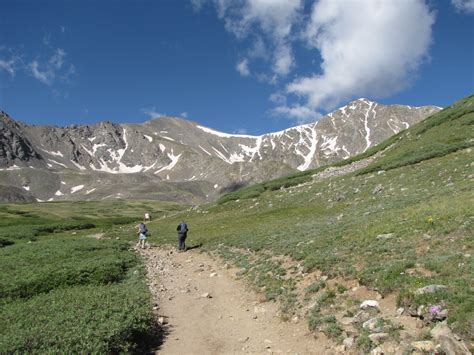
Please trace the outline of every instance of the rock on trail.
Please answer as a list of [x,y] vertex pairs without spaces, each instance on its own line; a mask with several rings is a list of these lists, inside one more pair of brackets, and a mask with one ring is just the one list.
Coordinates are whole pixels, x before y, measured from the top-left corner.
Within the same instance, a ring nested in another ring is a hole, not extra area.
[[149,283],[156,304],[155,311],[165,327],[167,334],[157,353],[162,354],[209,354],[252,353],[331,354],[330,345],[324,338],[316,339],[308,330],[307,323],[303,321],[297,323],[283,322],[278,315],[278,307],[275,303],[262,302],[260,296],[248,290],[242,282],[236,279],[234,270],[218,262],[208,255],[194,250],[182,254],[170,249],[153,248],[140,251],[147,261]]

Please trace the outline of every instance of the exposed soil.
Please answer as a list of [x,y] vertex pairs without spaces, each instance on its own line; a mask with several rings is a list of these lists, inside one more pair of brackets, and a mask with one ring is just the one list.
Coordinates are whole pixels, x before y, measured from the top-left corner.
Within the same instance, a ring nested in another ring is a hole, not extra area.
[[[155,352],[161,354],[260,354],[264,353],[307,354],[359,354],[359,350],[354,347],[348,348],[328,338],[320,331],[309,332],[307,314],[312,306],[300,300],[301,307],[295,316],[289,321],[283,321],[280,316],[280,309],[277,303],[267,302],[258,294],[251,290],[240,280],[236,277],[237,270],[221,262],[212,255],[200,252],[197,248],[181,253],[170,247],[155,247],[150,249],[137,249],[147,262],[149,285],[155,301],[154,311],[159,322],[163,324],[164,333],[163,342]],[[337,279],[327,280],[328,286],[334,289],[336,285],[342,285],[346,287],[344,299],[358,301],[377,299],[380,305],[379,316],[403,327],[400,332],[401,340],[387,339],[382,348],[384,353],[391,354],[400,353],[402,343],[406,346],[419,338],[424,327],[421,321],[406,314],[397,314],[396,298],[394,294],[383,298],[378,293],[358,284],[356,280]],[[302,295],[308,284],[323,277],[319,272],[306,274],[298,281],[297,288]],[[345,307],[332,307],[334,317],[344,325]],[[352,324],[345,324],[343,333],[348,337],[357,337],[359,332]]]
[[334,352],[330,350],[331,344],[323,337],[316,338],[308,330],[306,321],[285,322],[280,319],[277,304],[262,301],[261,297],[245,287],[243,283],[235,278],[235,270],[221,264],[208,255],[195,249],[180,254],[171,249],[152,248],[141,250],[141,254],[146,258],[150,285],[156,304],[155,310],[159,319],[165,323],[166,336],[163,343],[156,353],[165,354],[208,354],[253,353],[329,354]]

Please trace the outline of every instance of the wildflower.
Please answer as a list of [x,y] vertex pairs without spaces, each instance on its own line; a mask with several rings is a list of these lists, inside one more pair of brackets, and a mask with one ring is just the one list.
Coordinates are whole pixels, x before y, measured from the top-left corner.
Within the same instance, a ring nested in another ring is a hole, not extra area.
[[438,305],[434,305],[429,308],[429,314],[433,316],[437,316],[442,311],[442,307]]
[[432,216],[428,216],[427,221],[427,223],[432,224],[434,224],[434,220]]

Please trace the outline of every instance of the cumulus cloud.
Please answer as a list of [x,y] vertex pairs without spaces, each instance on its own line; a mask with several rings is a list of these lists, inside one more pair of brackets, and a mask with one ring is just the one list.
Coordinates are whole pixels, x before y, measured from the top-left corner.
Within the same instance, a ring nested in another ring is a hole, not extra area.
[[277,106],[273,111],[273,113],[278,115],[285,116],[295,119],[298,124],[303,124],[316,121],[322,116],[320,113],[308,107],[299,105],[289,106],[283,105],[281,106]]
[[474,13],[474,0],[451,0],[452,3],[458,11],[463,12],[472,13],[470,14]]
[[180,117],[187,118],[188,118],[188,112],[181,112],[180,115]]
[[[195,9],[200,9],[205,5],[213,6],[224,23],[226,29],[239,39],[249,43],[247,51],[240,55],[246,59],[237,62],[237,70],[243,75],[250,74],[259,81],[277,85],[277,94],[270,99],[277,106],[272,112],[299,120],[314,120],[319,114],[355,97],[383,97],[396,93],[410,85],[416,77],[420,65],[429,59],[429,51],[432,40],[432,28],[436,17],[424,0],[385,1],[381,0],[340,1],[336,0],[280,0],[190,0],[196,3]],[[298,77],[289,79],[292,71],[297,65],[294,47],[298,41],[314,56],[313,67],[307,73],[301,72]],[[474,0],[450,0],[458,8],[468,12],[474,5]],[[270,64],[269,71],[247,70],[256,59]],[[304,4],[309,11],[309,15],[304,13]]]
[[320,0],[314,4],[309,24],[305,33],[305,40],[311,47],[319,51],[322,59],[321,69],[323,73],[298,78],[287,86],[287,92],[295,94],[304,101],[304,106],[312,110],[324,108],[330,109],[342,101],[352,98],[354,95],[382,97],[392,94],[406,87],[422,62],[427,58],[432,36],[432,26],[436,17],[422,0],[391,1],[369,0],[348,2],[325,0]]
[[250,71],[248,65],[248,60],[249,59],[245,58],[243,59],[237,63],[236,68],[240,75],[245,77],[250,75]]
[[[301,12],[303,8],[303,0],[220,0],[208,0],[216,9],[218,15],[224,22],[225,28],[240,40],[251,39],[253,44],[246,53],[247,61],[247,68],[249,59],[261,59],[270,61],[273,74],[282,77],[288,75],[295,65],[292,44],[293,29],[301,20]],[[191,0],[194,10],[200,10],[206,1],[202,0]],[[266,73],[265,76],[272,77]]]

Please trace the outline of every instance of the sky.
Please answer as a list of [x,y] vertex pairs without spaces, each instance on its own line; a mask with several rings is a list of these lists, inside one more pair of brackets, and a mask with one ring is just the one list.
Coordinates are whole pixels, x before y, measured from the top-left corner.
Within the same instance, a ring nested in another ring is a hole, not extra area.
[[106,120],[118,123],[139,123],[165,115],[185,118],[222,132],[258,135],[313,121],[353,100],[362,97],[384,104],[433,105],[444,107],[474,92],[474,0],[121,0],[0,0],[0,108],[13,118],[30,124],[47,125],[91,124]]

